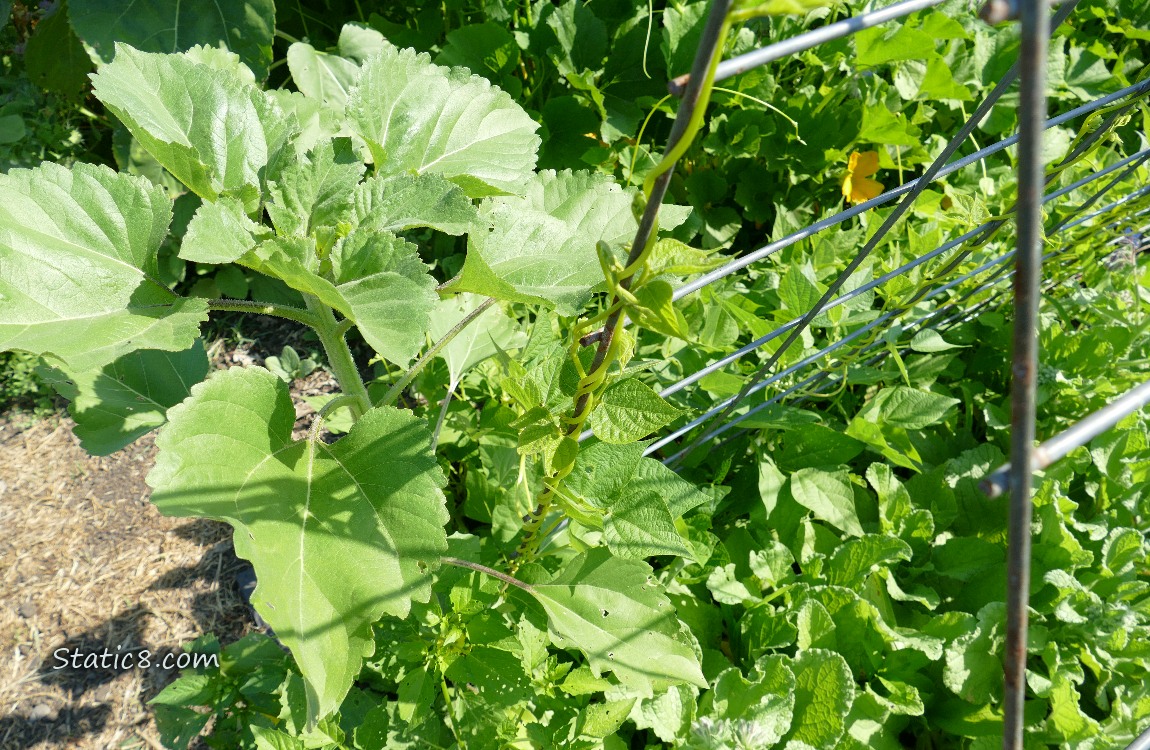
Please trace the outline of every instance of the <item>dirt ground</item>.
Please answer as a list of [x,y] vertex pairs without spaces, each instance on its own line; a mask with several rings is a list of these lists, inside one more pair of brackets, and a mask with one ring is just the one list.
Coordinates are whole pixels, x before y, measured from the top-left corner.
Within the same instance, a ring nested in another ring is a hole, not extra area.
[[[117,670],[63,668],[53,654],[61,648],[88,653],[147,648],[153,655],[176,652],[203,633],[213,632],[224,645],[252,630],[251,616],[238,591],[234,576],[243,564],[234,557],[227,525],[200,519],[163,518],[151,503],[144,478],[155,460],[154,432],[108,458],[88,456],[71,432],[72,422],[63,415],[35,422],[0,416],[0,750],[162,748],[147,702],[178,674],[161,668]],[[296,395],[329,392],[335,384],[322,369],[292,388]],[[259,357],[243,350],[215,356],[216,366],[258,363]],[[312,410],[297,399],[298,433],[305,430]]]
[[26,427],[11,422],[0,425],[0,641],[0,747],[4,750],[51,748],[161,748],[146,702],[177,675],[161,669],[110,670],[61,668],[53,653],[62,648],[92,652],[145,648],[151,652],[176,651],[204,632],[215,632],[224,643],[240,637],[251,624],[233,579],[240,564],[231,551],[229,526],[205,520],[165,518],[150,504],[144,478],[154,459],[153,435],[110,457],[89,457],[71,432],[71,421],[56,417]]

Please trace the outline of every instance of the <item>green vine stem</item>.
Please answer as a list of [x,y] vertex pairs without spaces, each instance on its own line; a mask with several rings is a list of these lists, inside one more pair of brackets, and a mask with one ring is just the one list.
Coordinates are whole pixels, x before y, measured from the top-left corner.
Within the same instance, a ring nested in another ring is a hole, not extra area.
[[223,299],[213,299],[208,302],[210,311],[220,311],[239,312],[272,316],[294,321],[310,327],[318,329],[319,320],[311,311],[288,305],[245,300]]
[[[635,279],[641,284],[643,271],[658,234],[657,213],[667,189],[674,166],[694,140],[701,127],[714,82],[715,72],[722,55],[723,44],[731,25],[731,17],[723,16],[717,29],[710,27],[712,50],[709,59],[696,61],[696,69],[701,62],[705,67],[701,75],[692,74],[692,80],[702,81],[696,89],[693,85],[684,96],[682,106],[693,107],[688,120],[676,119],[665,155],[644,182],[641,200],[637,201],[636,213],[641,212],[637,234],[624,266],[619,268],[609,249],[601,243],[598,247],[599,260],[612,295],[612,302],[604,311],[575,325],[571,337],[570,356],[580,376],[571,411],[563,420],[566,426],[563,442],[557,454],[565,457],[543,480],[543,489],[538,496],[536,507],[524,518],[523,537],[510,562],[509,569],[513,575],[522,563],[533,559],[539,548],[541,527],[553,506],[561,484],[573,469],[578,451],[577,437],[581,432],[605,384],[607,372],[619,355],[619,330],[625,309],[639,304],[631,290]],[[598,345],[590,366],[584,370],[579,354],[584,342],[597,341]],[[598,325],[602,325],[597,335],[589,332]],[[627,316],[637,320],[638,314]]]
[[373,406],[345,338],[347,328],[342,324],[346,321],[337,321],[332,308],[310,295],[305,295],[308,311],[316,320],[314,327],[327,355],[329,365],[343,392],[353,399],[348,405],[356,420]]
[[382,405],[393,404],[402,392],[423,368],[433,360],[443,348],[495,303],[495,298],[488,298],[469,313],[429,348],[396,383],[395,382],[378,402]]

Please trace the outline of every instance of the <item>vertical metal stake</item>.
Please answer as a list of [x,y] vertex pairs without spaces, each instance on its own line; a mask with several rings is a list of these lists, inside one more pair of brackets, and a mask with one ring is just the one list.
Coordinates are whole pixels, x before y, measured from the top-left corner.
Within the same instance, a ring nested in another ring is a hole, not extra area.
[[1049,0],[1019,0],[1021,21],[1018,186],[1016,274],[1014,280],[1015,313],[1013,343],[1012,415],[1006,649],[1004,662],[1005,688],[1004,750],[1021,750],[1023,743],[1027,630],[1031,545],[1031,495],[1036,393],[1038,311],[1040,296],[1042,235],[1041,207],[1045,178],[1041,155],[1043,127],[1046,116],[1045,77],[1050,32]]

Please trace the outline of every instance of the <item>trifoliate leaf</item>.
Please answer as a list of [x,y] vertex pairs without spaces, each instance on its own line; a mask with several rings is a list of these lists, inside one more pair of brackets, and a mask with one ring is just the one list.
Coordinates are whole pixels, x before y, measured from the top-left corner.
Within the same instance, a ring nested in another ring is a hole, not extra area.
[[582,172],[540,172],[525,184],[526,197],[495,197],[482,203],[480,218],[492,226],[492,231],[471,233],[464,268],[449,288],[459,291],[469,291],[512,301],[555,305],[562,314],[573,314],[588,299],[592,289],[604,281],[595,244],[601,240],[616,248],[633,239],[637,224],[631,210],[633,196],[604,175]]
[[480,77],[462,69],[447,68],[432,64],[428,55],[387,46],[364,63],[356,86],[350,92],[347,103],[348,125],[369,145],[378,175],[439,173],[460,185],[472,197],[522,192],[536,162],[540,138],[534,134],[538,126],[510,96]]
[[360,226],[381,231],[399,232],[415,228],[429,227],[450,235],[461,235],[478,228],[478,211],[461,188],[441,175],[431,173],[422,175],[402,174],[387,177],[371,177],[356,187],[353,197],[355,219]]
[[375,408],[360,418],[348,435],[330,446],[318,440],[291,441],[295,415],[287,385],[263,368],[235,368],[215,375],[193,388],[191,397],[172,409],[156,443],[161,451],[147,482],[155,489],[151,499],[165,515],[215,518],[232,524],[237,555],[252,562],[258,579],[252,605],[291,651],[306,681],[309,722],[338,708],[367,655],[373,652],[372,623],[385,614],[407,616],[411,601],[428,601],[431,571],[447,548],[443,525],[449,520],[441,487],[446,483],[430,448],[430,435],[423,421],[392,407]]
[[599,402],[590,416],[589,425],[597,437],[604,442],[614,444],[625,444],[637,441],[667,425],[680,415],[680,410],[665,401],[651,388],[635,378],[628,378],[612,384],[605,389]]
[[95,370],[136,349],[182,351],[191,347],[208,312],[205,300],[180,298],[158,281],[157,253],[171,219],[171,202],[160,187],[150,185],[145,179],[116,173],[104,167],[78,163],[72,170],[48,162],[33,170],[14,170],[0,177],[0,350],[18,349],[58,358],[75,371]]
[[70,400],[69,411],[76,423],[73,429],[85,450],[96,455],[107,455],[120,449],[165,423],[167,409],[188,397],[191,387],[204,379],[209,369],[209,362],[201,341],[197,341],[191,349],[176,353],[151,350],[141,350],[126,354],[101,369],[76,372],[62,366],[60,370],[40,371],[64,397]]
[[804,468],[791,475],[791,492],[796,502],[810,510],[819,519],[852,536],[860,536],[864,533],[858,517],[854,502],[854,492],[846,470],[830,471],[814,468]]
[[550,581],[530,585],[530,592],[547,612],[552,643],[557,647],[578,649],[586,655],[595,676],[609,670],[624,684],[647,691],[656,686],[685,682],[703,687],[707,684],[700,667],[698,658],[661,587],[651,576],[651,568],[642,561],[616,558],[604,548],[596,548],[571,559]]
[[225,193],[240,197],[249,209],[258,203],[264,169],[280,157],[286,141],[298,126],[257,87],[235,75],[196,62],[188,56],[144,53],[119,43],[115,60],[103,66],[93,78],[93,92],[127,127],[134,137],[172,174],[202,198],[210,201]]

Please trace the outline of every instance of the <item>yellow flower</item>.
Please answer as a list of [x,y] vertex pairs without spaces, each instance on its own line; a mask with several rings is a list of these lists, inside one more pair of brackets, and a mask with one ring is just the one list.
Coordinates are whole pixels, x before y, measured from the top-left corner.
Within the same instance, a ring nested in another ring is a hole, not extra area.
[[855,152],[850,155],[847,173],[842,183],[842,194],[850,203],[860,203],[876,197],[883,192],[883,185],[868,178],[877,172],[879,157],[877,152],[873,151],[866,152]]

